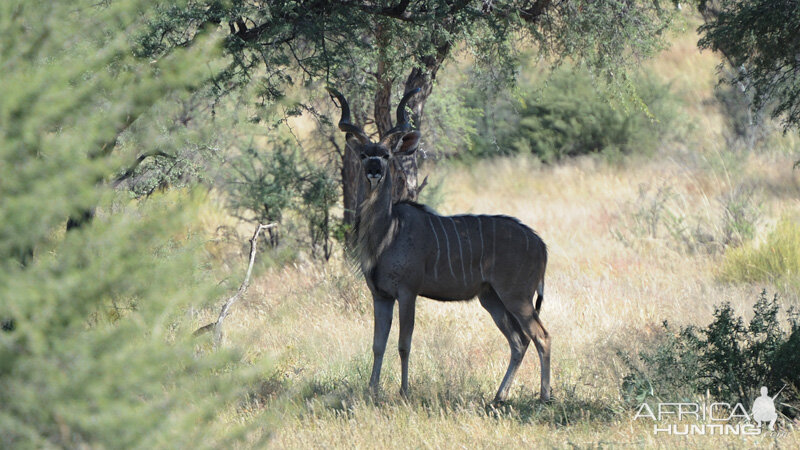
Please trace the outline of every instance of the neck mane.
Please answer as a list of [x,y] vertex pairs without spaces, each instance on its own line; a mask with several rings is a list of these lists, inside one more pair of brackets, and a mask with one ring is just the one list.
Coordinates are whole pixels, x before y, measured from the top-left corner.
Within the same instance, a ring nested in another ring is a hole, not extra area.
[[388,169],[385,177],[377,188],[367,194],[365,199],[360,206],[355,228],[356,240],[355,251],[363,273],[366,275],[371,273],[379,257],[393,240],[397,232],[397,221],[392,215],[392,177]]

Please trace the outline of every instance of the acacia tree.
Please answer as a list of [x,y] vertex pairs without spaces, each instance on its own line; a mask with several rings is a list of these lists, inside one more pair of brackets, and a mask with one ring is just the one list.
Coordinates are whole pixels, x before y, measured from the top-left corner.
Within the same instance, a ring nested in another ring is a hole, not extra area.
[[[317,83],[333,84],[349,98],[355,122],[382,137],[392,126],[391,100],[414,88],[420,88],[420,93],[409,102],[412,120],[418,128],[422,125],[426,100],[433,91],[438,70],[457,48],[470,52],[476,61],[496,74],[498,79],[511,79],[515,70],[514,45],[521,41],[553,60],[568,57],[585,62],[619,86],[626,86],[624,66],[631,61],[650,54],[659,46],[661,34],[669,24],[673,7],[662,8],[657,0],[385,0],[363,1],[341,0],[324,1],[316,0],[231,1],[208,0],[191,2],[185,6],[166,6],[150,21],[150,30],[139,38],[139,55],[153,57],[190,44],[199,31],[210,25],[223,28],[227,33],[225,49],[230,62],[226,70],[212,81],[213,95],[224,95],[247,83],[256,82],[260,87],[260,101],[267,103],[281,99],[289,86],[296,85],[319,87]],[[342,185],[346,224],[352,224],[358,199],[358,162],[353,151],[341,150]],[[416,161],[403,161],[394,198],[415,198],[417,191]],[[306,104],[299,109],[314,110]]]
[[699,29],[702,36],[698,46],[721,53],[736,72],[729,80],[744,87],[748,95],[752,96],[753,106],[757,111],[768,104],[774,105],[770,112],[774,118],[782,118],[785,129],[800,127],[800,0],[700,0],[697,4],[705,22]]

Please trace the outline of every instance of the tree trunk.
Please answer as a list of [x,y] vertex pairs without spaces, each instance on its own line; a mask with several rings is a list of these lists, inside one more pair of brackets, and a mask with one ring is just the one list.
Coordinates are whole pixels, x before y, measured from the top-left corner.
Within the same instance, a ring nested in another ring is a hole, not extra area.
[[[414,67],[406,79],[404,93],[416,88],[420,88],[420,92],[409,100],[408,105],[411,111],[411,122],[417,130],[421,129],[425,104],[433,88],[433,82],[440,66],[450,50],[450,43],[438,47],[436,55],[423,59],[424,67]],[[404,200],[416,200],[419,192],[418,175],[417,152],[410,156],[398,158],[393,166],[395,170],[393,179],[398,181],[394,183],[393,201]]]
[[364,197],[364,193],[361,173],[361,163],[356,152],[345,143],[344,149],[340,152],[342,159],[341,176],[343,199],[343,221],[346,228],[345,236],[348,246],[352,241],[352,231],[355,224],[359,206]]
[[391,99],[392,81],[386,72],[387,64],[383,62],[379,62],[378,66],[378,70],[376,78],[377,86],[374,101],[374,117],[379,136],[382,138],[393,127],[392,118]]
[[79,214],[68,217],[66,228],[67,231],[80,228],[85,225],[89,224],[94,218],[95,214],[95,208],[89,208],[80,212]]
[[[415,88],[420,88],[420,92],[407,103],[412,112],[410,118],[415,129],[420,129],[422,123],[425,103],[433,88],[433,82],[440,66],[450,50],[450,43],[445,43],[437,48],[437,53],[423,60],[423,65],[412,69],[406,80],[403,93]],[[364,197],[364,190],[360,160],[353,150],[345,145],[342,155],[342,183],[344,214],[343,221],[350,231],[355,223],[359,206]],[[374,118],[380,138],[393,127],[393,110],[391,90],[393,82],[388,73],[388,62],[379,57],[378,68],[376,75],[377,86],[373,108]],[[392,197],[394,202],[405,200],[416,201],[418,193],[418,165],[415,155],[397,158],[390,168],[394,180]],[[360,115],[355,101],[351,108],[353,115],[358,121]],[[348,243],[352,242],[350,232],[346,235]],[[380,32],[377,40],[380,42]]]

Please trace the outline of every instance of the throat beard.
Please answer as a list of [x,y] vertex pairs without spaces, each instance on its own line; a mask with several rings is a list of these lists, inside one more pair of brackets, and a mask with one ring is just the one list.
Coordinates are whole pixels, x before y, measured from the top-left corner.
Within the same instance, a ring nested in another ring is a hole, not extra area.
[[356,229],[356,252],[362,271],[366,274],[371,273],[379,257],[389,246],[396,236],[398,229],[397,219],[392,217],[391,186],[391,178],[387,177],[380,178],[368,178],[369,187],[364,201],[360,206]]

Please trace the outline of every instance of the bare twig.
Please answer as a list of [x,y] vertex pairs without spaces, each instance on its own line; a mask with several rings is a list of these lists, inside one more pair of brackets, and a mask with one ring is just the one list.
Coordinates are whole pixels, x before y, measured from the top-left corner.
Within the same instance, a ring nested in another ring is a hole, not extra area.
[[426,175],[422,182],[418,187],[416,193],[418,195],[420,194],[423,189],[427,186],[428,182],[428,176]]
[[214,344],[216,348],[222,343],[222,325],[224,320],[227,316],[232,305],[243,296],[249,286],[249,283],[256,255],[258,238],[262,230],[273,228],[277,226],[277,223],[261,224],[257,226],[253,236],[250,240],[250,256],[245,278],[236,293],[225,302],[216,321],[199,328],[192,335],[199,336],[214,329]]

